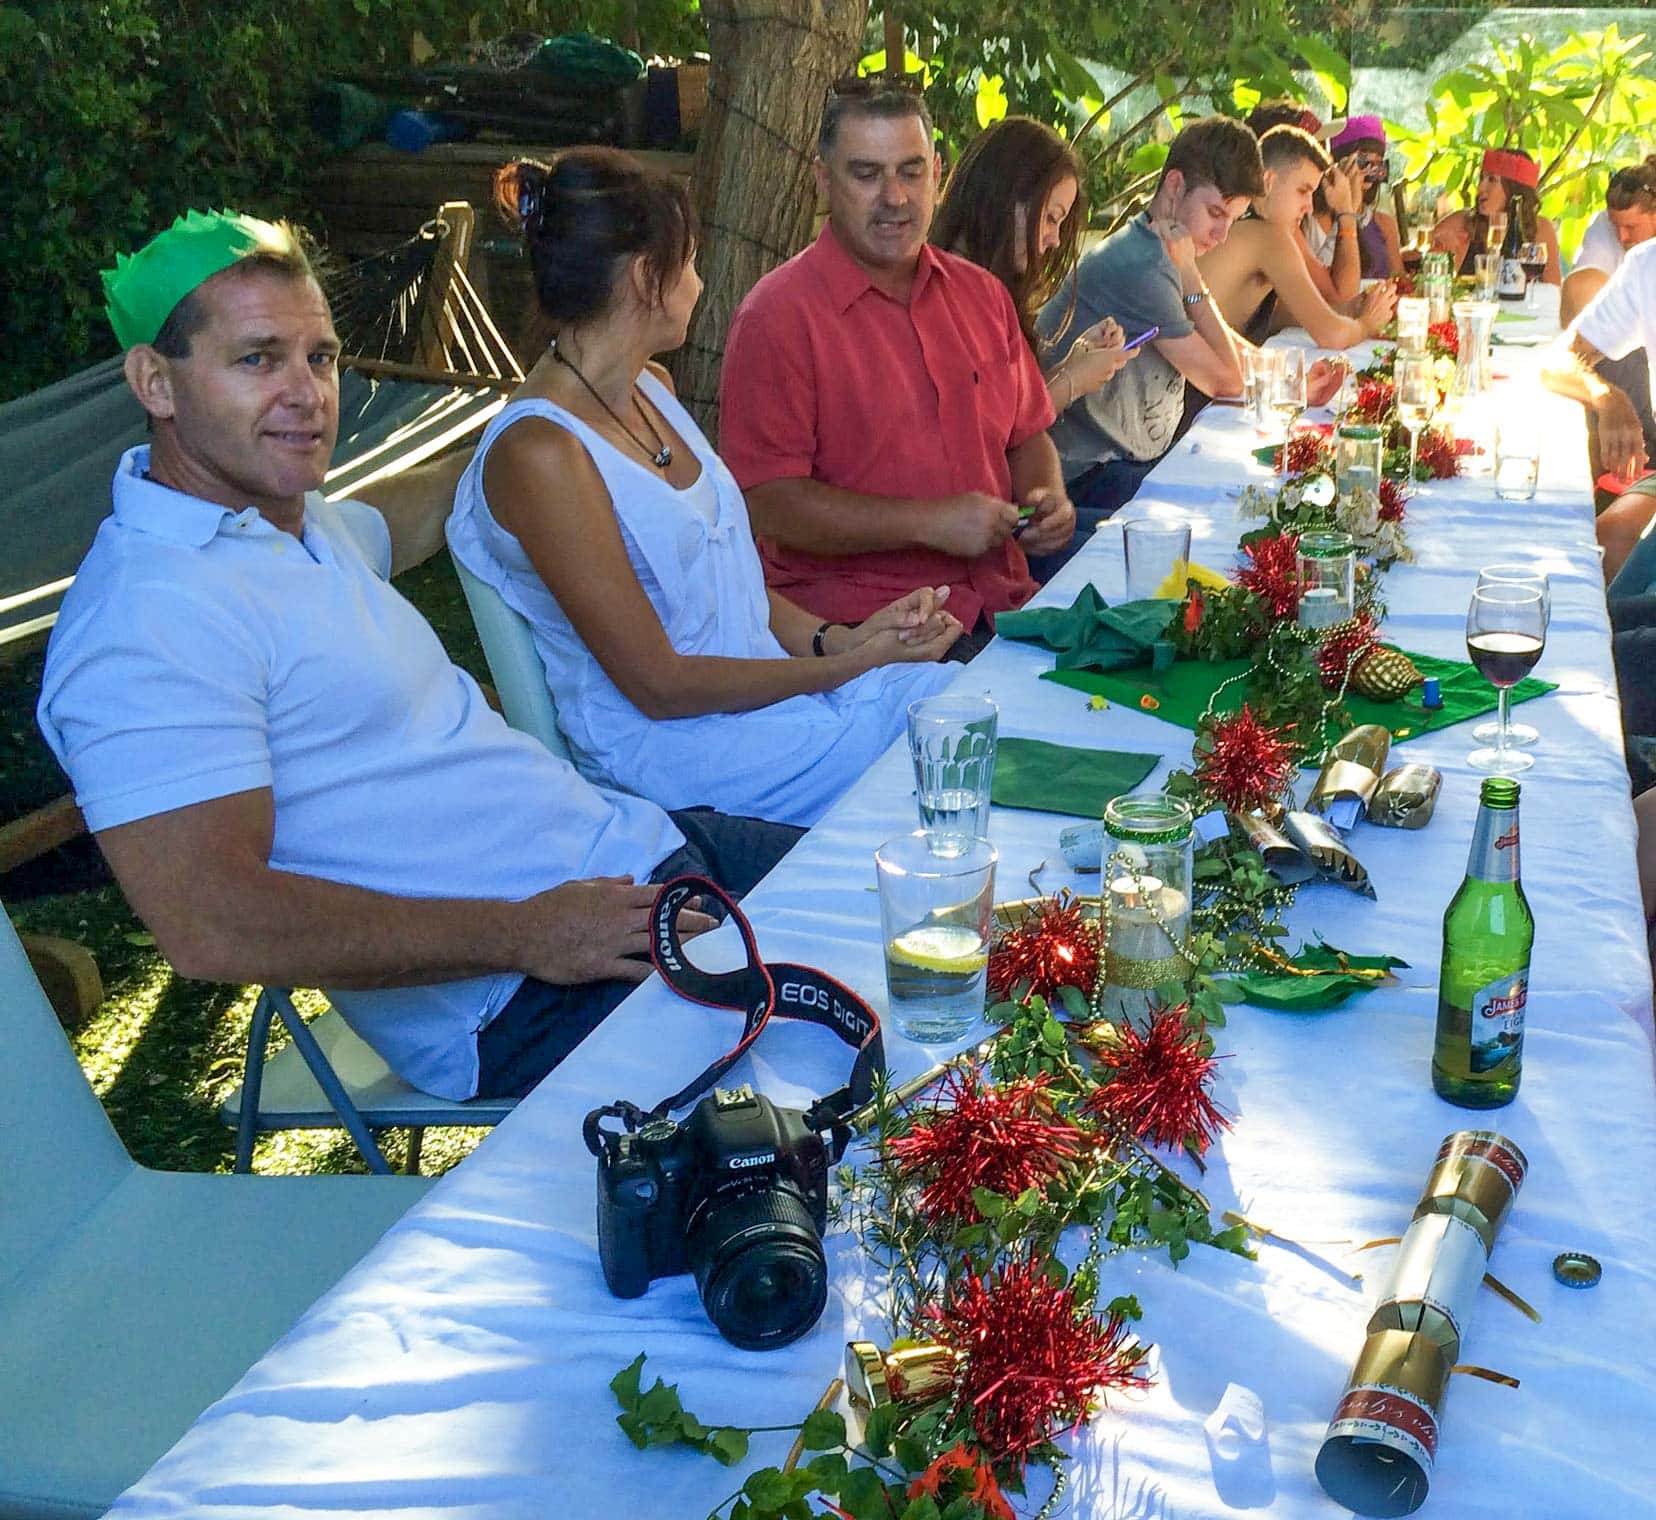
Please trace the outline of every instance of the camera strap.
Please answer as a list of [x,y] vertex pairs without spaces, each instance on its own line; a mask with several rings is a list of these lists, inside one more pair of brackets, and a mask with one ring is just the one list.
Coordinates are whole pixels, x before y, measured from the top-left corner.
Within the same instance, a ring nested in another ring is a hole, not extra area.
[[[588,1116],[589,1127],[602,1114],[621,1118],[628,1128],[686,1106],[713,1086],[752,1046],[773,1016],[813,1023],[827,1028],[856,1050],[849,1083],[813,1104],[804,1117],[812,1128],[831,1135],[836,1160],[851,1137],[846,1118],[873,1098],[875,1083],[886,1067],[879,1017],[857,993],[817,969],[783,961],[767,965],[760,954],[752,927],[733,899],[719,886],[700,876],[680,876],[663,885],[652,908],[651,959],[668,986],[683,998],[708,1006],[742,1011],[745,1025],[739,1041],[679,1091],[657,1104],[646,1116],[632,1104],[617,1104]],[[688,902],[699,897],[722,903],[741,937],[747,963],[742,969],[712,973],[694,964],[685,953],[677,918]]]

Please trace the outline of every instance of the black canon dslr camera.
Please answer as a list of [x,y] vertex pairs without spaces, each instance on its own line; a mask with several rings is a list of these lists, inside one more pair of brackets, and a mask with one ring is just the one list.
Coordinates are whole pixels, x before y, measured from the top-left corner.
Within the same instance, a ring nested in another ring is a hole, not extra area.
[[599,1131],[597,1218],[600,1256],[607,1285],[618,1298],[639,1297],[656,1278],[692,1272],[709,1319],[730,1342],[743,1349],[768,1349],[789,1344],[815,1325],[827,1302],[827,1268],[821,1240],[826,1224],[828,1145],[800,1111],[779,1107],[746,1084],[702,1098],[683,1125],[666,1118],[651,1118],[634,1132]]

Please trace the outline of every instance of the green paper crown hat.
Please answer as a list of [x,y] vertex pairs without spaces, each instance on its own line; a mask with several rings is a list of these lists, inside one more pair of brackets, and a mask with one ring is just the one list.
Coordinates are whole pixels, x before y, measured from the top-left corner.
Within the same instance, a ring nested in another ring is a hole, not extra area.
[[152,342],[178,303],[214,275],[256,252],[288,253],[295,244],[283,227],[227,210],[204,212],[188,211],[134,254],[118,256],[115,268],[101,273],[108,318],[123,349]]

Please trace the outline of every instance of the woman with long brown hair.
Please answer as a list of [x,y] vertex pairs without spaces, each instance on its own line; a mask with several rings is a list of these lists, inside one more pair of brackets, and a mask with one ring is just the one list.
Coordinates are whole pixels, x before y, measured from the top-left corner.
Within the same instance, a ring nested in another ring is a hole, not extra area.
[[1432,248],[1449,253],[1459,274],[1473,273],[1476,254],[1501,252],[1499,247],[1488,247],[1491,219],[1504,216],[1517,220],[1520,242],[1538,242],[1546,248],[1546,265],[1539,282],[1556,286],[1562,283],[1563,275],[1557,232],[1552,222],[1539,214],[1539,164],[1520,148],[1488,149],[1484,154],[1471,209],[1454,212],[1439,221],[1432,234]]
[[[1040,361],[1045,346],[1036,334],[1035,315],[1059,288],[1077,261],[1080,234],[1086,220],[1083,168],[1072,147],[1051,128],[1030,118],[1013,116],[994,124],[972,141],[949,176],[930,233],[931,243],[980,265],[998,277],[1011,294],[1025,338]],[[1080,336],[1062,364],[1042,365],[1057,412],[1107,383],[1127,361],[1121,329],[1108,318]]]

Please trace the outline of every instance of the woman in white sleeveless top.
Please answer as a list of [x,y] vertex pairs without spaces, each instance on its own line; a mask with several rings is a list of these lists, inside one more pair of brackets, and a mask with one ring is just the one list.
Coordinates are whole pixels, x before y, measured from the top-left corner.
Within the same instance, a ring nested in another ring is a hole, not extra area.
[[681,345],[701,284],[693,266],[694,228],[684,188],[613,149],[576,149],[551,167],[518,163],[502,173],[503,194],[521,215],[542,308],[555,326],[556,341],[486,432],[459,486],[447,533],[453,554],[529,621],[575,764],[589,778],[644,796],[669,809],[700,806],[808,826],[905,730],[907,704],[947,686],[957,670],[935,663],[961,632],[942,606],[947,592],[923,586],[855,628],[824,622],[767,590],[740,489],[650,357]]

